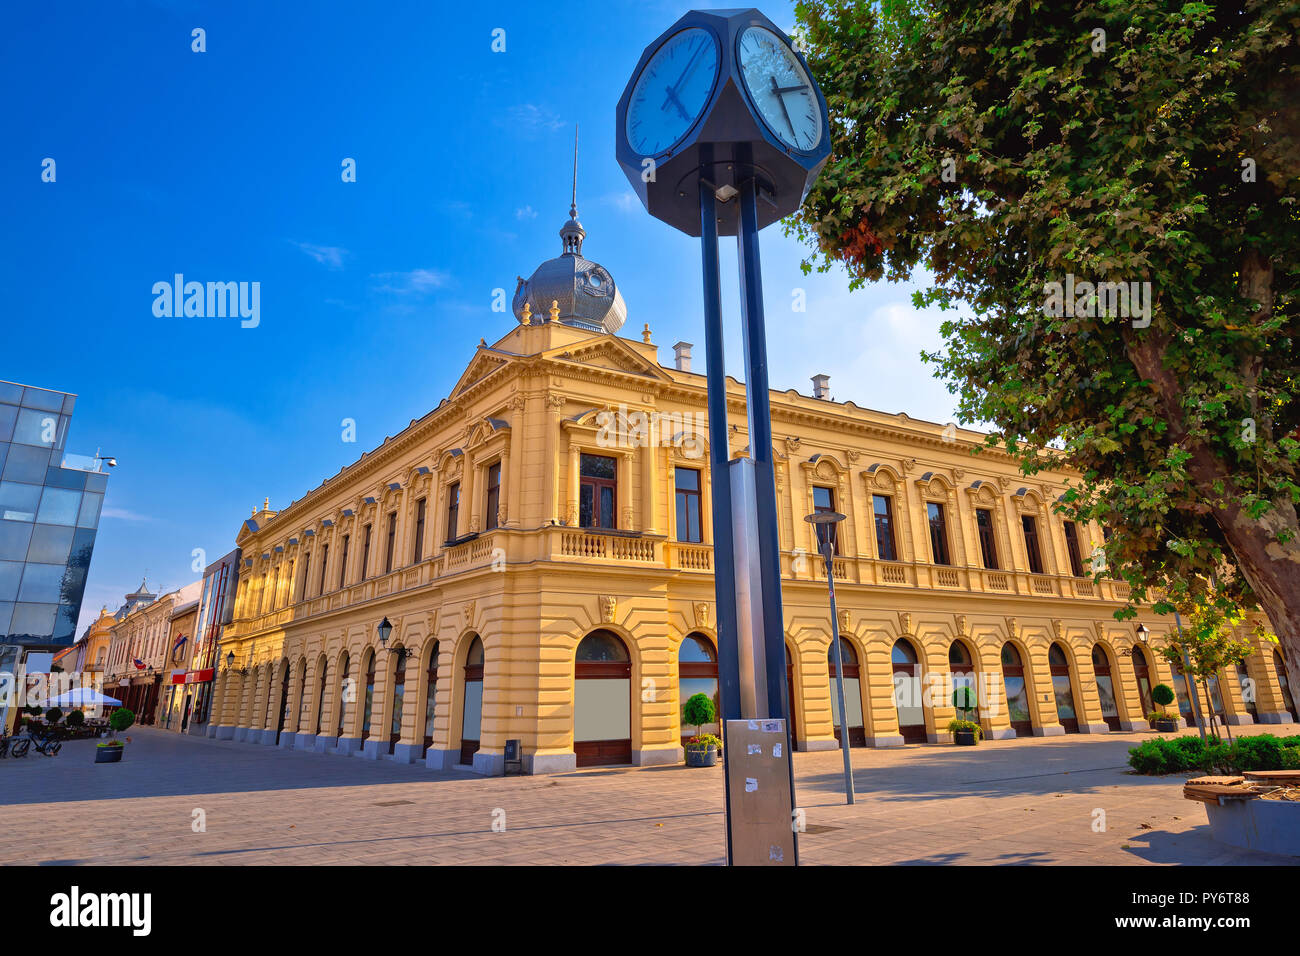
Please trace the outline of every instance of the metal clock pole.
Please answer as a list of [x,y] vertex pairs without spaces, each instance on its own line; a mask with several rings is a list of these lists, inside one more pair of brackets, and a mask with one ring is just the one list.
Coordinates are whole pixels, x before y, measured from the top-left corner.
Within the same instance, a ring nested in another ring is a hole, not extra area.
[[785,650],[781,595],[779,542],[769,394],[769,385],[757,218],[757,184],[752,175],[740,187],[740,226],[737,237],[746,367],[746,389],[751,459],[753,463],[759,544],[759,563],[762,592],[763,633],[768,705],[771,718],[788,719]]
[[[730,472],[729,435],[718,253],[716,202],[713,190],[702,181],[699,187],[707,382],[707,399],[714,563],[720,697],[723,711],[721,723],[724,755],[728,753],[727,721],[741,718],[741,696],[736,611],[736,589]],[[726,814],[727,862],[732,865],[732,845],[731,816]],[[727,807],[731,801],[729,776],[724,773]]]

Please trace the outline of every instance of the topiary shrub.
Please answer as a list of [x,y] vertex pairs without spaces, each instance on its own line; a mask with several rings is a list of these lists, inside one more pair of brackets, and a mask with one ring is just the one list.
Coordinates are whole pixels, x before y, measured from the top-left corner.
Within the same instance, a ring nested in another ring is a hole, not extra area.
[[1176,697],[1174,690],[1168,684],[1160,683],[1151,689],[1151,695],[1153,702],[1161,708],[1162,714],[1164,708],[1175,701]]
[[716,718],[716,708],[711,698],[703,693],[697,693],[688,699],[683,708],[683,722],[696,727],[696,736],[699,737],[701,725],[713,723]]
[[47,721],[51,724],[56,724],[63,718],[63,711],[58,707],[51,707],[45,714]]
[[73,710],[67,716],[65,721],[68,726],[74,729],[78,729],[84,724],[85,718],[84,712],[80,710]]
[[109,718],[109,723],[110,727],[115,734],[125,730],[131,726],[135,721],[135,713],[126,707],[120,707],[115,709]]

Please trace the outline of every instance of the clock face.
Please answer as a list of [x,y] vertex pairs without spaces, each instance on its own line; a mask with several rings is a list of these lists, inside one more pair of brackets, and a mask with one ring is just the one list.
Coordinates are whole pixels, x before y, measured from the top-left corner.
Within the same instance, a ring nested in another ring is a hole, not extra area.
[[820,105],[809,75],[791,49],[773,32],[761,26],[751,26],[741,34],[738,46],[738,56],[741,74],[751,99],[771,131],[787,146],[804,151],[813,150],[822,138],[822,126]]
[[626,138],[633,149],[643,156],[654,156],[671,148],[686,135],[701,115],[717,80],[719,61],[717,43],[709,31],[699,28],[688,28],[673,35],[660,47],[638,78],[626,110]]

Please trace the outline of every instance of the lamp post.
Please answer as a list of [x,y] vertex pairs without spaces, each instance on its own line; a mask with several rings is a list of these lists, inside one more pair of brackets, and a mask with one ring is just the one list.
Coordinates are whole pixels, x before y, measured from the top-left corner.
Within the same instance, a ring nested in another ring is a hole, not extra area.
[[392,626],[386,615],[379,624],[377,628],[380,646],[386,648],[388,640],[392,630]]
[[233,651],[229,651],[227,655],[226,660],[227,670],[233,669],[233,665],[235,658]]
[[820,511],[806,516],[805,520],[815,527],[820,543],[820,548],[824,561],[828,588],[833,640],[833,656],[836,663],[835,674],[841,729],[840,735],[844,769],[844,785],[847,804],[854,804],[855,800],[850,753],[849,728],[843,685],[843,671],[844,659],[842,653],[833,580],[834,539],[838,523],[845,520],[845,515],[832,511]]

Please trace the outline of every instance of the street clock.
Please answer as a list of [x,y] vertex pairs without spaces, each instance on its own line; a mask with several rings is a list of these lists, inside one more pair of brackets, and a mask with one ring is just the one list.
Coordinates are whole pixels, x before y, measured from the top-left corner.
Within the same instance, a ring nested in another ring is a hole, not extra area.
[[735,235],[739,230],[738,206],[733,200],[742,182],[754,181],[761,199],[757,223],[760,229],[796,211],[831,153],[826,102],[804,59],[781,29],[757,10],[689,11],[645,49],[619,101],[616,118],[617,159],[649,214],[690,235],[701,236],[699,189],[701,182],[713,189],[718,201],[717,215],[719,235]]

